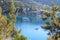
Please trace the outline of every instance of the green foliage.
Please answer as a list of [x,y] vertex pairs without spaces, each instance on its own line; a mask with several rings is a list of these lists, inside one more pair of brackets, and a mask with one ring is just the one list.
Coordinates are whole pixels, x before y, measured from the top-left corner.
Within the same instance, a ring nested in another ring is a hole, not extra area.
[[25,35],[20,35],[20,40],[29,40],[25,37],[23,36]]
[[[4,40],[6,39],[9,40],[9,38],[12,38],[13,40],[27,40],[27,38],[23,35],[20,34],[21,30],[16,30],[16,28],[14,27],[14,24],[16,20],[16,16],[18,15],[17,12],[15,13],[16,9],[14,5],[14,3],[13,0],[11,0],[13,2],[11,3],[10,11],[9,11],[9,15],[8,15],[10,19],[7,18],[8,17],[2,14],[2,11],[3,11],[2,7],[0,7],[0,40]],[[15,14],[14,13],[15,13]]]
[[46,24],[46,26],[45,24],[42,28],[46,30],[50,30],[52,27],[51,26]]
[[47,20],[48,17],[47,16],[43,16],[42,19],[43,20]]
[[47,15],[45,16],[50,17],[50,15],[51,13],[47,11],[43,11],[44,15]]
[[[46,30],[49,30],[49,33],[48,33],[51,36],[48,38],[48,40],[60,40],[60,20],[58,18],[60,18],[57,16],[57,12],[60,12],[60,7],[53,4],[53,3],[51,8],[52,8],[52,12],[49,12],[49,11],[42,11],[43,12],[43,15],[42,18],[43,20],[46,20],[49,19],[49,21],[48,22],[46,22],[46,24],[41,27]],[[46,15],[44,16],[44,15]],[[45,17],[45,16],[47,16]]]
[[29,40],[23,35],[15,35],[17,36],[13,39],[16,40]]

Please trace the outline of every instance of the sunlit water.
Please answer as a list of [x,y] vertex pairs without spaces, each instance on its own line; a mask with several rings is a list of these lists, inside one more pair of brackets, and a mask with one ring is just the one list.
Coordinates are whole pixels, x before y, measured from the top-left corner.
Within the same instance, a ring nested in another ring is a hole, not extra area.
[[[16,22],[18,23],[15,24],[15,26],[17,29],[21,29],[22,30],[21,33],[22,34],[26,36],[29,40],[47,40],[48,34],[47,36],[48,31],[44,31],[41,27],[42,24],[43,26],[44,22],[42,21],[39,22],[39,20],[37,23],[33,23],[29,22],[31,23],[27,22],[20,22],[22,23],[18,22],[22,20],[17,19],[20,20]],[[51,5],[51,0],[44,1],[42,0],[36,0],[37,2],[41,1],[39,2],[46,4]],[[58,4],[56,0],[53,2],[56,2],[59,6],[60,4],[59,5],[60,2],[58,1]],[[37,30],[35,30],[35,28],[40,28]],[[38,16],[37,18],[39,19]],[[25,0],[23,0],[23,1],[24,1]],[[60,16],[60,15],[59,14],[59,16]]]
[[[16,29],[21,29],[22,30],[21,33],[22,34],[28,38],[28,40],[47,40],[48,36],[48,34],[47,36],[48,31],[46,31],[40,27],[46,23],[44,22],[49,22],[49,20],[43,21],[40,19],[41,17],[42,16],[38,15],[35,17],[31,17],[33,19],[30,19],[30,17],[20,17],[21,16],[17,17],[16,24],[15,25]],[[38,28],[38,30],[35,29]]]
[[[48,35],[47,34],[48,32],[43,30],[40,26],[42,25],[41,21],[40,23],[31,23],[27,22],[23,22],[21,23],[16,23],[15,25],[17,29],[21,29],[22,30],[21,33],[22,34],[26,36],[29,40],[47,40]],[[36,28],[39,28],[37,31]]]

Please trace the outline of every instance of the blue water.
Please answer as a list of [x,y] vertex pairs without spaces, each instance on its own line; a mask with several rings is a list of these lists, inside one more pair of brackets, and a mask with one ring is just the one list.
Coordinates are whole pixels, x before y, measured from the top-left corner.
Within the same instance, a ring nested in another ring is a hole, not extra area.
[[[41,24],[37,23],[37,24],[27,22],[24,22],[20,23],[16,23],[15,25],[17,29],[21,29],[22,30],[21,33],[22,34],[26,36],[29,40],[47,40],[48,35],[47,34],[48,32],[43,30],[40,26],[43,24],[39,23]],[[39,28],[39,30],[35,30],[35,28]]]
[[[16,22],[18,23],[15,24],[16,29],[21,29],[22,30],[21,33],[22,34],[28,38],[30,40],[47,40],[48,34],[47,36],[48,31],[44,31],[41,27],[41,25],[42,25],[46,22],[42,21],[38,21],[37,23],[23,22],[19,22],[22,20],[17,19],[20,20]],[[33,1],[39,2],[43,4],[51,5],[51,2],[52,0],[35,0]],[[60,5],[60,0],[53,0],[54,1],[56,5]],[[39,28],[39,30],[35,30],[35,28]],[[28,0],[21,0],[25,2],[26,1]]]

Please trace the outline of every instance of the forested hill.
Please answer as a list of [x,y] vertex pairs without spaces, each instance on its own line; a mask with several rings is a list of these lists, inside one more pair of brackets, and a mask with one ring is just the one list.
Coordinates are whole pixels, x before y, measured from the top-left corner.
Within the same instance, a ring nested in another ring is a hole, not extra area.
[[[44,4],[43,4],[39,2],[37,2],[33,0],[15,0],[15,5],[18,7],[22,6],[24,7],[28,7],[32,8],[30,7],[37,9],[37,10],[44,9],[48,9],[49,11],[50,7],[51,6]],[[9,0],[7,0],[7,2],[12,2]]]

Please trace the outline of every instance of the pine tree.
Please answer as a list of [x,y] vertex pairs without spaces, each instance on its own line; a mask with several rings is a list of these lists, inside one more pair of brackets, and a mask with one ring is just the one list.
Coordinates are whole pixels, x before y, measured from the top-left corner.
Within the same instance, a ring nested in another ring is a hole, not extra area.
[[59,40],[60,38],[60,18],[59,20],[60,17],[57,16],[57,12],[59,12],[60,11],[60,7],[55,5],[56,4],[52,3],[51,10],[52,11],[46,11],[48,10],[42,11],[43,14],[42,19],[43,21],[50,20],[48,21],[47,21],[45,25],[41,27],[46,30],[49,30],[48,36],[49,35],[51,36],[47,39],[50,40]]
[[[6,18],[8,17],[2,14],[2,13],[4,9],[3,9],[1,5],[0,6],[0,40],[7,40],[5,39],[10,40],[23,40],[21,39],[26,40],[28,39],[24,36],[20,34],[21,30],[16,30],[16,27],[15,29],[14,25],[16,21],[16,18],[18,14],[16,10],[16,7],[14,6],[14,2],[15,1],[11,0],[11,4],[10,11],[8,13],[9,18]],[[7,12],[7,11],[6,10],[6,12]],[[15,11],[16,11],[16,12],[15,13]]]

